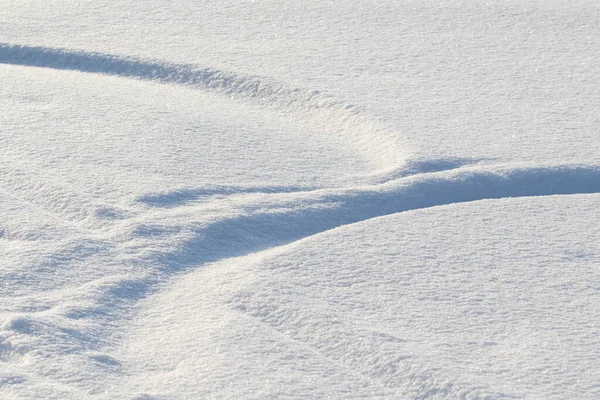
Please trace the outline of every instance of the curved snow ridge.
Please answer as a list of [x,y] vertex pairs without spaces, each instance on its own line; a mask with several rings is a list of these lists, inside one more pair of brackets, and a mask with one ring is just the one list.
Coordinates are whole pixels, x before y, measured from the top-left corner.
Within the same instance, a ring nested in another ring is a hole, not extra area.
[[243,100],[250,100],[254,103],[278,110],[291,110],[302,120],[306,120],[327,130],[327,134],[340,136],[381,169],[389,169],[402,163],[406,150],[402,147],[393,133],[376,121],[365,117],[355,105],[340,101],[319,91],[288,87],[284,84],[265,77],[245,75],[199,65],[136,58],[96,52],[4,43],[0,43],[0,64],[6,64],[92,73],[159,82],[159,83],[183,85]]
[[433,173],[453,170],[468,166],[477,164],[486,161],[490,161],[489,159],[475,158],[445,157],[444,158],[426,159],[407,159],[405,163],[401,167],[392,169],[388,171],[384,171],[379,175],[374,183],[386,183],[395,180],[412,176]]
[[[136,270],[135,276],[126,273],[100,282],[90,282],[94,290],[75,290],[78,294],[68,306],[40,312],[23,312],[0,325],[0,360],[31,358],[34,350],[44,342],[49,353],[57,346],[61,347],[71,360],[87,360],[88,353],[100,351],[101,344],[93,338],[104,337],[122,320],[130,317],[133,305],[153,294],[176,275],[190,271],[209,262],[275,248],[340,226],[394,213],[478,200],[533,196],[600,193],[600,166],[561,165],[540,167],[466,167],[405,178],[379,185],[344,189],[326,189],[304,192],[246,193],[237,205],[238,210],[218,219],[199,215],[197,205],[189,204],[175,209],[153,209],[152,218],[156,225],[155,236],[140,228],[140,221],[124,222],[120,230],[127,231],[125,240],[130,240],[133,247],[117,249],[127,251],[127,256],[118,260],[122,264],[120,271]],[[417,392],[425,397],[435,394],[454,395],[458,387],[464,391],[464,386],[446,387],[426,372],[413,375],[413,380],[420,388]],[[90,379],[98,371],[96,359],[82,362],[90,367]],[[164,233],[173,231],[174,223],[182,233],[176,235]],[[41,368],[45,365],[45,353],[39,355]],[[158,229],[162,220],[166,229]],[[386,368],[388,362],[383,362],[379,367]],[[373,377],[381,373],[372,370]],[[151,246],[153,251],[142,251]]]
[[[151,207],[162,208],[169,208],[178,207],[200,201],[208,201],[214,199],[237,195],[252,194],[265,194],[300,193],[313,192],[324,189],[324,187],[291,185],[243,186],[212,185],[199,187],[186,187],[163,192],[148,193],[137,197],[135,201]],[[450,158],[419,160],[409,160],[401,167],[385,171],[378,175],[365,177],[363,184],[380,184],[412,176],[452,170],[475,164],[485,160],[472,158]],[[356,177],[359,182],[361,177]]]
[[238,211],[230,213],[224,218],[197,223],[198,208],[194,205],[186,205],[176,210],[164,209],[164,216],[175,216],[181,221],[189,221],[190,225],[184,229],[189,233],[175,251],[151,254],[151,264],[164,266],[161,276],[165,273],[170,274],[206,263],[276,247],[341,226],[395,213],[445,205],[488,199],[496,199],[516,197],[600,193],[600,166],[570,165],[539,167],[466,167],[453,170],[414,176],[378,185],[346,189],[323,189],[306,192],[274,193],[266,195],[262,193],[249,194],[242,199]]

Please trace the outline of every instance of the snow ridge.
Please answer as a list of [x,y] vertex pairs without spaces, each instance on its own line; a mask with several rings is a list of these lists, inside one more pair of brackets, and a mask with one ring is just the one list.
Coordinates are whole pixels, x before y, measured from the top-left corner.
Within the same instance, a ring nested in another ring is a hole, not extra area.
[[[241,192],[229,194],[231,201],[237,199],[242,202],[244,211],[229,218],[223,218],[198,228],[191,242],[182,247],[186,250],[165,264],[171,268],[175,265],[196,265],[229,257],[238,256],[291,242],[344,225],[394,213],[478,200],[517,197],[600,193],[600,166],[571,165],[540,167],[466,167],[460,169],[413,176],[379,185],[342,189],[324,189],[301,191],[271,191]],[[193,214],[208,199],[200,197],[193,203],[184,202],[180,210],[171,208],[171,204],[162,203],[166,215]],[[178,196],[165,193],[145,196],[137,200],[154,208],[161,205],[159,200]]]
[[[25,282],[34,274],[48,283],[48,292],[60,292],[60,299],[47,308],[14,308],[10,316],[0,327],[0,360],[38,373],[0,377],[15,384],[45,376],[51,381],[70,382],[70,371],[86,366],[81,379],[92,383],[100,376],[119,371],[120,362],[101,352],[112,346],[120,322],[132,315],[132,306],[154,293],[175,276],[196,269],[207,263],[267,250],[345,225],[395,213],[463,202],[514,197],[600,193],[600,165],[483,165],[474,160],[448,158],[405,162],[402,148],[391,133],[354,107],[319,92],[290,88],[271,79],[234,73],[190,64],[179,64],[99,53],[0,43],[0,63],[107,75],[187,86],[195,90],[214,93],[285,112],[298,119],[322,126],[328,134],[342,135],[380,168],[377,184],[337,188],[286,186],[221,186],[182,188],[162,193],[147,193],[136,198],[127,212],[104,204],[99,200],[79,195],[22,173],[3,168],[2,188],[11,197],[49,216],[52,222],[69,222],[63,231],[77,230],[77,241],[61,243],[62,248],[51,250],[39,270],[16,271],[5,275],[2,289],[8,298],[27,295]],[[434,381],[427,385],[430,376],[417,372],[412,373],[412,382],[424,383],[412,396],[418,398],[454,394],[453,389]],[[75,264],[85,257],[101,268],[95,276],[80,277]],[[0,232],[4,240],[16,240],[8,230]],[[374,370],[364,375],[374,378],[387,372]],[[36,289],[47,288],[41,282]]]
[[[340,189],[319,189],[304,191],[293,188],[270,187],[241,190],[214,187],[205,198],[199,190],[189,198],[173,207],[169,199],[177,198],[177,194],[148,194],[137,201],[148,212],[115,221],[102,227],[106,235],[112,236],[116,247],[90,251],[90,256],[99,257],[98,266],[117,261],[119,275],[93,277],[84,285],[61,293],[61,299],[70,298],[68,304],[48,310],[44,309],[18,312],[0,327],[0,360],[20,365],[35,360],[35,370],[44,370],[47,362],[64,367],[49,378],[68,381],[70,369],[87,365],[82,379],[92,382],[99,376],[119,371],[120,363],[101,351],[116,338],[112,336],[122,320],[130,315],[132,306],[155,292],[175,276],[195,269],[207,263],[269,249],[299,240],[340,226],[394,213],[462,202],[513,197],[600,193],[600,166],[562,165],[554,166],[521,167],[517,166],[490,167],[474,166],[414,175],[377,185]],[[81,280],[76,269],[70,274],[62,268],[52,268],[45,272],[45,280],[68,287],[68,280]],[[217,203],[228,205],[222,217],[216,219],[204,216],[203,208],[213,203],[210,194],[217,192]],[[18,286],[19,274],[5,277],[4,286],[9,292]],[[425,391],[412,395],[426,398],[430,390],[447,390],[432,382],[421,387]],[[67,355],[59,362],[52,356],[55,352]],[[418,382],[429,379],[419,375],[413,378]]]
[[317,90],[308,90],[289,87],[272,79],[258,76],[250,76],[199,65],[138,58],[86,51],[2,43],[0,41],[0,64],[5,64],[83,72],[152,81],[167,84],[183,85],[199,90],[216,93],[240,100],[251,101],[256,104],[276,110],[288,110],[301,120],[319,125],[331,135],[342,135],[358,152],[363,154],[382,170],[397,168],[401,165],[406,150],[398,143],[396,137],[377,121],[365,117],[358,107],[338,100]]

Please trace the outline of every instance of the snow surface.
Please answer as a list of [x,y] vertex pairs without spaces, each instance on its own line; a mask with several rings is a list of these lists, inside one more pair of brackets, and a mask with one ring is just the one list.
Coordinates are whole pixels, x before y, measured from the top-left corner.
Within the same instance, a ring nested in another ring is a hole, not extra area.
[[596,1],[529,0],[525,1],[202,1],[0,1],[0,399],[361,398],[479,398],[600,399],[600,111],[600,7]]

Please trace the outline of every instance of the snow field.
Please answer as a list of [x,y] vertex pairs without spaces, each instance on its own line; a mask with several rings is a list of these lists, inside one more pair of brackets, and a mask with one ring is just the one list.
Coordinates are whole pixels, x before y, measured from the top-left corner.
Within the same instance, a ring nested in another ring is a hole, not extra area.
[[0,397],[9,399],[130,398],[139,399],[222,398],[488,398],[599,398],[598,289],[600,161],[598,59],[598,8],[595,1],[534,0],[497,2],[317,1],[116,1],[0,2]]
[[[139,390],[159,398],[181,394],[188,399],[203,395],[215,398],[301,396],[431,398],[595,398],[598,394],[598,307],[598,270],[598,235],[596,213],[598,194],[480,201],[396,214],[345,226],[294,243],[254,255],[216,263],[180,279],[172,289],[146,302],[121,353],[138,378],[128,378],[121,388]],[[190,374],[198,384],[172,387],[178,374]],[[216,303],[223,304],[215,319],[208,309]],[[163,338],[150,347],[143,337]],[[220,387],[213,383],[225,381],[236,383]]]

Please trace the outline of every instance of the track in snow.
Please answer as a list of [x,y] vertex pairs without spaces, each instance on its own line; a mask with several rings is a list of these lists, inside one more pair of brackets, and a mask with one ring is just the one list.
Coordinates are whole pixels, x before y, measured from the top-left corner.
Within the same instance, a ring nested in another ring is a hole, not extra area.
[[[195,205],[225,198],[241,198],[240,212],[232,217],[219,218],[208,224],[195,224],[191,238],[172,252],[151,255],[165,268],[138,283],[126,282],[127,290],[116,290],[117,296],[133,300],[143,298],[152,287],[168,275],[205,263],[281,245],[343,225],[393,213],[469,201],[500,198],[600,192],[600,166],[571,165],[517,168],[468,166],[479,161],[455,158],[404,162],[399,168],[396,156],[389,156],[383,164],[387,169],[376,181],[381,185],[342,189],[330,189],[299,187],[232,187],[188,188],[165,193],[150,193],[137,199],[138,203],[147,206],[146,222],[128,221],[127,215],[110,221],[104,227],[109,230],[112,223],[121,227],[131,222],[131,235],[160,239],[161,234],[172,229],[149,222],[154,214],[168,217],[169,208],[179,213],[195,213]],[[349,134],[349,139],[373,152],[376,158],[382,147],[389,151],[390,143],[385,130],[375,127],[353,106],[317,92],[291,88],[267,78],[241,75],[208,67],[82,51],[0,43],[0,63],[14,65],[75,71],[154,81],[165,84],[185,85],[195,89],[214,92],[243,100],[251,100],[268,107],[295,112],[309,119],[316,115]],[[68,219],[83,220],[93,214],[94,218],[106,219],[91,207],[78,206],[82,211],[72,215],[68,195],[64,195],[59,205],[48,204],[49,198],[41,199],[38,206]],[[397,148],[390,152],[398,156]],[[66,216],[61,210],[69,211]]]
[[[536,196],[600,193],[600,166],[563,165],[548,167],[513,168],[467,168],[414,176],[379,185],[348,189],[325,189],[306,191],[287,191],[280,188],[273,193],[270,189],[230,193],[212,198],[197,198],[193,201],[180,203],[179,207],[166,207],[159,200],[177,198],[178,192],[139,198],[140,203],[147,204],[150,215],[119,225],[119,229],[128,231],[129,239],[147,241],[149,246],[161,242],[179,240],[179,244],[138,258],[135,263],[140,266],[154,265],[158,268],[146,270],[146,275],[111,283],[109,291],[105,292],[102,304],[128,304],[143,299],[172,276],[187,272],[204,264],[232,257],[237,257],[283,245],[345,225],[391,214],[433,207],[481,200]],[[203,207],[213,201],[234,203],[230,215],[211,219],[199,219],[204,212]],[[101,307],[108,316],[111,310]],[[185,231],[186,235],[176,236]]]
[[[349,189],[325,189],[306,191],[282,190],[274,193],[269,190],[252,192],[236,192],[228,195],[246,197],[244,214],[230,218],[224,218],[197,229],[194,239],[183,247],[184,251],[169,255],[165,264],[174,269],[241,255],[298,240],[336,227],[390,214],[432,207],[480,200],[518,197],[600,193],[600,166],[562,165],[558,166],[519,168],[467,168],[413,176],[380,185]],[[144,197],[138,200],[154,207],[167,204],[157,200],[178,198],[178,192]],[[185,203],[190,212],[194,213],[194,203]],[[198,198],[195,204],[200,204],[208,199]],[[171,212],[167,207],[166,213]]]
[[272,79],[265,77],[245,75],[204,66],[120,56],[111,54],[35,46],[30,46],[4,43],[0,42],[0,64],[45,68],[115,76],[156,82],[164,84],[174,84],[223,95],[233,99],[244,100],[278,111],[284,110],[292,115],[319,125],[329,134],[342,135],[349,145],[363,153],[382,169],[398,168],[403,159],[404,150],[397,141],[394,134],[390,132],[377,121],[365,117],[355,105],[340,101],[319,91],[289,87]]
[[[60,311],[62,316],[72,319],[93,319],[93,324],[100,325],[95,332],[100,338],[102,329],[113,329],[117,318],[127,314],[127,308],[150,294],[174,275],[185,272],[209,262],[259,251],[296,241],[340,226],[394,213],[464,202],[513,197],[600,193],[600,165],[568,165],[531,167],[469,166],[473,161],[457,159],[431,160],[409,163],[397,168],[397,147],[381,163],[390,170],[378,180],[379,185],[336,189],[289,187],[220,187],[183,189],[165,193],[150,193],[136,200],[143,212],[139,215],[110,219],[104,225],[91,227],[104,231],[117,230],[128,231],[129,239],[153,242],[170,240],[169,233],[173,231],[173,221],[188,221],[178,228],[191,232],[176,246],[167,246],[149,254],[140,255],[136,261],[143,273],[135,277],[116,277],[91,284],[85,295],[93,298],[83,306]],[[253,77],[187,64],[176,64],[95,53],[0,43],[0,63],[102,74],[182,85],[254,102],[264,106],[291,112],[342,131],[368,154],[375,158],[392,143],[384,130],[375,127],[352,106],[316,92],[292,89],[265,78]],[[3,327],[15,335],[37,335],[37,340],[59,342],[75,354],[102,346],[95,337],[79,337],[77,331],[65,330],[62,321],[46,323],[42,316],[16,316]],[[16,178],[3,181],[9,186],[8,192],[35,193],[39,208],[61,218],[69,216],[76,221],[84,220],[97,211],[85,201],[72,212],[77,199],[72,193],[47,192],[60,199],[55,201],[43,191],[48,185],[28,186]],[[234,212],[227,216],[216,215],[213,220],[198,220],[201,206],[213,202],[231,201]],[[10,339],[0,347],[0,359],[11,359],[27,352],[27,348],[14,347]],[[57,287],[62,272],[48,269],[48,282]],[[5,280],[7,287],[15,287],[19,277],[15,275],[15,281]],[[105,220],[111,209],[102,209],[104,213],[96,216]],[[94,242],[90,242],[90,254],[94,253]],[[80,252],[77,247],[69,255]]]

